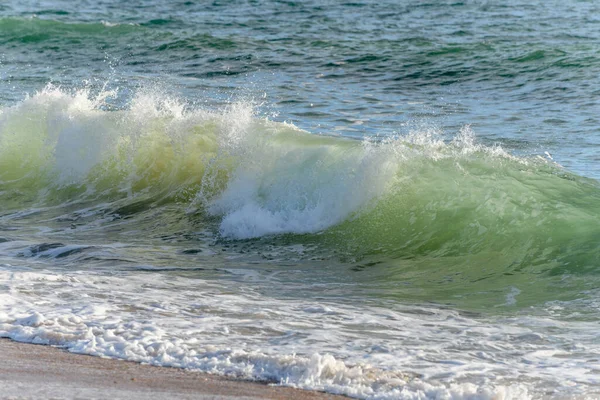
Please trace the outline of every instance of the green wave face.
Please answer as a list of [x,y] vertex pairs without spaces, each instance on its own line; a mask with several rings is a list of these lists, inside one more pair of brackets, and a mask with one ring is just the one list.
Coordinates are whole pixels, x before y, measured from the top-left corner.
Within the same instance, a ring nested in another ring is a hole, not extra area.
[[[103,111],[104,101],[111,93],[92,96],[86,91],[69,93],[50,87],[16,105],[2,110],[0,117],[0,206],[4,216],[29,208],[46,208],[57,214],[96,208],[106,210],[89,218],[104,218],[107,213],[128,218],[127,229],[191,237],[202,228],[214,231],[223,243],[250,243],[260,255],[261,246],[300,244],[311,250],[304,257],[320,260],[376,296],[451,303],[470,308],[505,307],[534,305],[545,301],[577,298],[598,286],[600,191],[597,182],[573,175],[544,159],[511,157],[501,149],[478,145],[467,127],[450,144],[425,131],[395,140],[367,142],[308,134],[292,126],[254,118],[251,107],[238,103],[219,113],[188,109],[173,99],[151,92],[138,94],[125,111]],[[94,230],[96,235],[116,234],[110,224]]]
[[523,160],[490,155],[489,148],[434,160],[421,157],[412,160],[399,169],[398,180],[386,194],[354,217],[331,229],[328,239],[340,246],[350,249],[349,254],[359,255],[357,269],[367,280],[372,279],[385,296],[419,298],[423,300],[458,302],[473,307],[511,306],[516,304],[512,296],[518,294],[519,306],[528,306],[551,300],[565,300],[577,298],[584,292],[593,290],[598,286],[600,194],[597,183],[568,174],[542,160]]

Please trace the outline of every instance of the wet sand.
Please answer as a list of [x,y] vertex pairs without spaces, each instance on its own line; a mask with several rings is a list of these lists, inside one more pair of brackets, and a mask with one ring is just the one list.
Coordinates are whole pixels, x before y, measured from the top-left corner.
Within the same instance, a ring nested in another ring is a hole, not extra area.
[[125,399],[129,400],[154,399],[293,399],[301,400],[345,399],[346,397],[269,385],[262,383],[237,380],[174,368],[157,367],[125,361],[75,354],[54,347],[20,343],[5,339],[0,339],[0,399]]

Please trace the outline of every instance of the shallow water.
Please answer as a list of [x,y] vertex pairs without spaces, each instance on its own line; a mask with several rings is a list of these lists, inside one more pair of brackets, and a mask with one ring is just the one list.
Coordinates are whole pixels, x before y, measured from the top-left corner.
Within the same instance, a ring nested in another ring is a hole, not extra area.
[[599,69],[594,2],[505,3],[501,6],[483,2],[327,3],[265,1],[164,4],[157,2],[80,2],[76,8],[68,2],[52,1],[0,6],[0,317],[0,335],[19,340],[65,346],[72,351],[206,371],[365,398],[454,399],[593,398],[600,395],[598,321],[600,193],[596,146],[599,139],[594,84]]

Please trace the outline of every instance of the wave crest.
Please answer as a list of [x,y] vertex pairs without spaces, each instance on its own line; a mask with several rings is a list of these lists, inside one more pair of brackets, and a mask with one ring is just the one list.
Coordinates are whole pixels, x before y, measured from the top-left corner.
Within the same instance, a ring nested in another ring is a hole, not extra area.
[[463,128],[451,142],[444,142],[435,131],[423,131],[393,139],[360,141],[339,137],[312,135],[291,125],[257,118],[251,104],[236,103],[219,112],[196,109],[158,91],[140,91],[123,110],[107,111],[113,92],[101,91],[93,96],[89,90],[66,91],[51,86],[0,113],[0,199],[5,209],[21,209],[24,202],[40,205],[107,203],[118,213],[129,215],[166,204],[178,204],[181,213],[195,213],[216,222],[221,238],[248,239],[278,234],[317,234],[314,239],[329,248],[336,248],[356,259],[373,256],[404,260],[427,259],[429,268],[441,262],[462,265],[503,264],[499,269],[562,272],[593,269],[599,262],[594,239],[599,234],[600,192],[597,182],[570,174],[547,159],[513,157],[498,146],[490,147],[478,144],[468,126]]

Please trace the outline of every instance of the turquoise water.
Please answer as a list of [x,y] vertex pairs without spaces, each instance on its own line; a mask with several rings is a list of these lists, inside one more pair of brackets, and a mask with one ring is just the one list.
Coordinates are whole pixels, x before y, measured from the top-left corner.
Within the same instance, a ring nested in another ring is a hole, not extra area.
[[0,5],[0,337],[63,346],[71,351],[198,370],[366,398],[412,399],[439,398],[459,399],[594,398],[600,395],[598,317],[600,202],[596,81],[599,70],[597,6],[592,2],[388,2],[177,2],[70,2],[50,1]]

